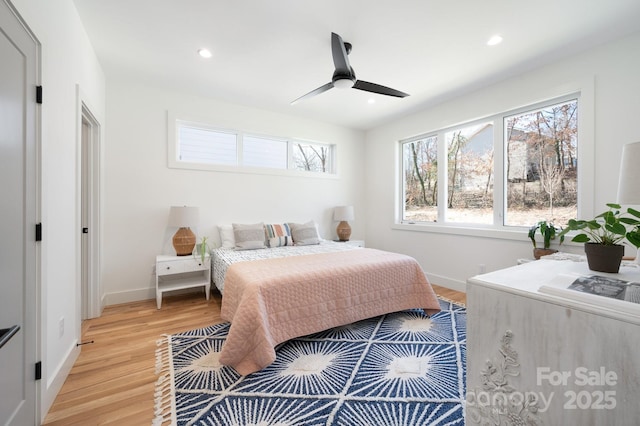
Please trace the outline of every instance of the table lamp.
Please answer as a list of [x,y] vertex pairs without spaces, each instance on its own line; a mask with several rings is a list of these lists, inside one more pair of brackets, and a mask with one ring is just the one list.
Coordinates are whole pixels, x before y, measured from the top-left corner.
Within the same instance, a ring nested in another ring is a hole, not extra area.
[[347,221],[354,220],[354,210],[353,206],[339,206],[334,209],[334,221],[340,221],[336,229],[339,241],[349,241],[351,233],[351,228]]
[[[621,161],[617,199],[618,204],[635,205],[640,205],[640,142],[636,142],[627,144],[623,146],[622,157]],[[635,262],[640,265],[640,248],[637,249]]]
[[178,256],[184,256],[192,254],[196,241],[196,235],[191,231],[190,226],[196,226],[199,222],[199,211],[198,207],[180,206],[173,206],[170,208],[169,221],[169,226],[175,227],[179,228],[173,237],[173,245]]

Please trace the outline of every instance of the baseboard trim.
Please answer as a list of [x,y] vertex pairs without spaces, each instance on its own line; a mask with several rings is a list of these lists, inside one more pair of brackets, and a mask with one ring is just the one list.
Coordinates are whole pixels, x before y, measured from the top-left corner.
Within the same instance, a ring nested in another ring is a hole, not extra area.
[[456,280],[443,276],[426,272],[425,273],[430,283],[453,290],[462,292],[466,292],[466,282]]
[[42,387],[40,412],[41,414],[41,422],[43,422],[48,412],[65,382],[72,368],[80,354],[81,350],[77,345],[78,340],[74,340],[71,347],[63,360],[51,375],[45,386]]
[[[155,288],[150,288],[146,289],[139,289],[105,294],[103,300],[104,306],[148,300],[156,298]],[[202,293],[202,288],[187,288],[189,289],[177,290],[169,293],[165,293],[165,295],[170,294],[178,295],[177,294],[193,293],[198,292]]]
[[143,289],[139,289],[123,291],[120,292],[106,293],[104,297],[104,306],[107,306],[144,300],[155,299],[155,288],[145,288]]

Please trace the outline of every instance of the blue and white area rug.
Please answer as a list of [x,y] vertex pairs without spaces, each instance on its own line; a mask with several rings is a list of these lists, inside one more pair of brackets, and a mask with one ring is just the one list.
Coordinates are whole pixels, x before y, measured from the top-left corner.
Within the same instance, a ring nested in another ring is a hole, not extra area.
[[261,371],[242,377],[232,369],[218,364],[219,352],[229,329],[229,324],[222,324],[165,337],[158,342],[156,371],[160,376],[156,385],[156,416],[153,425],[302,426],[317,425],[372,426],[463,425],[466,363],[466,311],[463,307],[441,300],[442,311],[429,318],[420,310],[404,311],[385,315],[286,342],[277,347],[277,360]]

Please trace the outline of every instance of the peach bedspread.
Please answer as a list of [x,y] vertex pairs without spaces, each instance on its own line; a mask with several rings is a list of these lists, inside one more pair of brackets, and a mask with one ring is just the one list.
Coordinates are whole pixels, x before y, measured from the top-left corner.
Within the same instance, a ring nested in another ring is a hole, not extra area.
[[308,255],[235,263],[228,269],[225,280],[221,311],[221,318],[232,323],[220,355],[219,363],[233,367],[240,375],[246,375],[266,367],[276,359],[275,346],[287,340],[384,314],[414,308],[423,308],[428,315],[440,310],[436,295],[416,260],[409,256],[372,249],[360,249],[343,252]]

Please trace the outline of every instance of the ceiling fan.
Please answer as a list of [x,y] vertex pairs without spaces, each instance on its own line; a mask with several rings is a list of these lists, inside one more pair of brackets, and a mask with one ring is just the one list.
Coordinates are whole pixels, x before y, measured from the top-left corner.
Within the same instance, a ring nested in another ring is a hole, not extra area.
[[341,88],[353,88],[369,92],[402,98],[410,95],[405,93],[391,88],[361,80],[356,79],[355,72],[349,63],[348,56],[352,48],[351,44],[343,41],[340,35],[333,33],[331,42],[333,59],[335,70],[333,74],[332,81],[298,98],[291,103],[292,105],[304,99],[313,97],[326,91],[334,87]]

